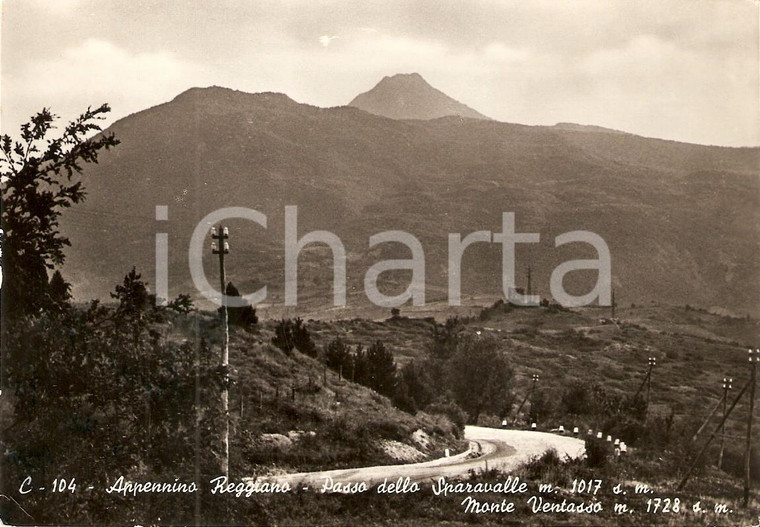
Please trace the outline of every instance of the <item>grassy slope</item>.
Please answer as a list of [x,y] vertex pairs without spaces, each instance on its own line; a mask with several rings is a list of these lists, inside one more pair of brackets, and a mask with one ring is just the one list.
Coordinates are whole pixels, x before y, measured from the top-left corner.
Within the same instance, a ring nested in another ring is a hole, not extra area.
[[[730,318],[682,307],[651,305],[618,309],[621,325],[600,324],[600,318],[608,316],[608,310],[588,309],[550,313],[539,309],[522,309],[468,322],[465,331],[492,333],[502,338],[509,349],[520,393],[525,393],[532,373],[541,373],[542,387],[558,396],[568,381],[598,382],[610,391],[630,394],[638,388],[649,356],[659,357],[652,384],[652,414],[666,415],[673,411],[677,419],[691,421],[696,427],[707,414],[720,396],[720,381],[725,374],[735,377],[735,392],[747,378],[746,345],[757,340],[759,326],[756,320]],[[755,518],[759,503],[758,492],[753,492],[749,510],[740,508],[741,482],[712,467],[701,468],[682,493],[674,490],[690,459],[684,459],[679,466],[665,465],[660,461],[634,455],[627,461],[596,473],[580,465],[536,470],[525,469],[521,474],[532,481],[529,494],[536,493],[538,481],[549,481],[561,487],[557,499],[579,500],[569,490],[573,477],[600,477],[609,482],[622,482],[629,498],[616,500],[608,484],[599,497],[608,507],[601,515],[532,515],[522,499],[516,499],[518,511],[510,516],[496,513],[476,515],[463,513],[460,496],[441,498],[426,488],[419,494],[392,496],[365,495],[352,497],[308,495],[267,502],[272,512],[285,525],[297,525],[306,519],[292,508],[293,500],[320,514],[308,518],[314,524],[348,525],[358,521],[367,525],[384,525],[390,520],[401,525],[436,525],[444,521],[451,525],[486,524],[544,525],[547,521],[583,525],[749,525]],[[312,321],[315,338],[321,345],[338,335],[351,343],[367,343],[381,338],[395,351],[400,362],[422,358],[431,322],[424,319],[401,319],[376,320]],[[646,514],[646,500],[650,497],[679,497],[685,505],[680,514]],[[744,399],[728,424],[729,435],[744,435],[747,407]],[[733,511],[730,515],[694,514],[690,507],[698,500],[710,510],[717,503],[726,503]],[[636,512],[624,518],[611,511],[615,501],[627,502]],[[636,482],[647,482],[656,492],[650,496],[634,496]],[[477,499],[500,502],[503,496],[477,495]],[[495,480],[504,476],[489,475],[486,479]],[[547,428],[561,423],[544,423]],[[739,448],[736,440],[729,448]]]
[[[325,369],[319,361],[296,351],[289,355],[270,344],[275,323],[265,322],[254,333],[232,327],[230,343],[230,361],[233,383],[230,389],[231,431],[231,465],[238,476],[246,476],[275,472],[305,471],[377,464],[393,464],[405,461],[388,456],[380,447],[379,440],[396,441],[416,448],[428,457],[439,457],[445,448],[456,450],[464,448],[464,442],[456,437],[457,431],[447,418],[419,413],[413,416],[394,408],[388,399],[363,386],[340,379],[336,373]],[[193,338],[194,332],[199,330],[205,335],[212,354],[204,360],[218,361],[221,335],[216,317],[201,312],[189,323],[174,327],[173,339]],[[276,434],[287,436],[299,431],[305,434],[283,447],[274,444],[283,437],[275,436],[271,441],[262,441],[260,434]],[[430,436],[430,447],[422,448],[412,440],[412,434],[420,428]]]
[[[638,388],[649,356],[659,357],[652,384],[652,414],[666,415],[673,412],[677,419],[700,423],[718,399],[722,376],[732,375],[738,389],[747,377],[746,344],[757,340],[758,321],[730,318],[685,308],[652,304],[618,310],[620,325],[600,324],[608,310],[594,309],[552,312],[542,309],[518,309],[467,322],[464,331],[492,333],[503,339],[515,370],[517,391],[525,394],[532,373],[541,373],[541,387],[557,397],[570,381],[598,382],[609,391],[630,394]],[[230,360],[245,388],[245,416],[241,425],[238,411],[233,411],[234,428],[247,431],[235,435],[233,454],[235,464],[257,472],[312,469],[392,462],[373,443],[380,437],[407,442],[414,429],[423,428],[436,440],[432,452],[454,443],[449,423],[421,414],[414,418],[391,407],[387,399],[353,383],[338,380],[332,371],[325,386],[320,362],[297,353],[289,357],[269,345],[275,322],[265,321],[256,333],[233,331]],[[386,524],[389,519],[411,525],[433,525],[447,519],[453,525],[502,523],[506,520],[528,525],[555,522],[580,521],[580,525],[609,525],[619,521],[610,510],[599,516],[557,515],[533,516],[523,504],[511,518],[496,514],[474,515],[462,512],[461,497],[440,498],[425,489],[419,494],[392,496],[367,495],[350,497],[303,494],[262,499],[270,514],[284,525],[315,524]],[[627,520],[632,525],[735,525],[755,518],[740,508],[736,497],[741,494],[741,482],[713,468],[702,469],[682,494],[674,490],[688,460],[676,467],[633,455],[630,461],[599,474],[580,466],[553,469],[547,474],[530,474],[533,489],[538,481],[553,480],[563,488],[558,497],[573,498],[567,493],[573,477],[604,477],[607,481],[623,482],[631,495],[635,482],[642,481],[652,485],[657,496],[679,497],[690,506],[699,498],[709,507],[720,500],[737,510],[734,516],[698,518],[689,512],[675,516],[642,514],[646,499],[636,496],[628,501],[638,511]],[[319,347],[338,335],[353,344],[382,339],[393,350],[399,363],[422,358],[432,322],[424,319],[403,317],[383,320],[311,320],[308,325]],[[276,451],[254,440],[255,433],[286,433],[292,430],[316,430],[315,440],[304,440],[289,451]],[[747,408],[742,401],[727,425],[731,435],[744,434]],[[231,408],[239,408],[239,393],[233,385]],[[614,498],[608,489],[602,499],[610,508]],[[296,403],[290,400],[293,379],[296,384]],[[541,423],[544,428],[574,423]],[[750,512],[758,505],[755,492]],[[202,314],[211,327],[216,322]],[[279,399],[275,399],[275,386],[279,386]],[[178,328],[179,334],[187,334],[187,328]],[[738,441],[728,447],[738,449]]]
[[[647,366],[647,357],[654,356],[659,359],[652,381],[652,402],[657,410],[672,406],[676,416],[690,414],[695,406],[705,408],[706,414],[720,395],[721,380],[725,376],[733,376],[736,389],[748,376],[746,350],[760,335],[758,320],[726,317],[686,308],[651,304],[646,306],[619,309],[616,314],[622,322],[618,325],[600,323],[600,319],[609,316],[609,310],[592,308],[555,312],[539,309],[514,309],[508,313],[498,313],[485,320],[475,319],[466,323],[464,331],[495,335],[503,340],[515,370],[518,391],[524,391],[532,374],[537,373],[542,376],[542,387],[548,390],[561,390],[567,382],[575,380],[598,382],[611,392],[631,393],[637,390]],[[394,352],[399,363],[423,358],[432,321],[403,317],[399,319],[377,320],[312,321],[315,339],[322,346],[339,335],[348,342],[368,344],[381,338]],[[741,414],[744,409],[740,403],[737,411]]]

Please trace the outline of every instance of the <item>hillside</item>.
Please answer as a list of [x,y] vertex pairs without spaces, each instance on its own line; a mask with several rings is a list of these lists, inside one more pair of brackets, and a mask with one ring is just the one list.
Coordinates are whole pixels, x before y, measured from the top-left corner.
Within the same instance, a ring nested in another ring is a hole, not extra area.
[[[187,264],[190,233],[205,215],[224,206],[250,207],[268,215],[267,230],[244,221],[232,221],[227,273],[244,294],[266,284],[271,315],[282,305],[284,205],[299,205],[298,234],[322,228],[339,235],[347,251],[349,309],[367,307],[362,278],[369,267],[383,258],[409,258],[408,249],[391,244],[368,250],[368,236],[385,230],[402,229],[416,236],[425,248],[427,301],[444,299],[447,280],[447,234],[486,230],[501,232],[501,212],[515,211],[517,232],[539,232],[542,243],[517,248],[517,282],[524,284],[527,264],[532,265],[534,290],[546,297],[551,270],[568,259],[595,256],[583,243],[554,249],[554,236],[571,230],[590,230],[604,237],[611,250],[615,296],[620,305],[656,301],[716,308],[732,313],[758,312],[759,277],[757,240],[760,198],[757,170],[760,149],[709,147],[614,133],[576,131],[451,117],[426,121],[390,120],[350,107],[324,109],[297,103],[281,93],[249,94],[216,87],[188,90],[167,103],[124,118],[108,129],[122,141],[118,148],[103,154],[98,165],[84,169],[88,201],[65,212],[61,222],[72,243],[64,271],[77,298],[106,297],[112,286],[133,264],[153,283],[155,232],[170,233],[170,295],[194,291]],[[324,310],[332,302],[330,252],[322,245],[304,248],[299,259],[299,312],[340,319],[345,310]],[[501,295],[501,246],[481,243],[471,246],[463,259],[462,295]],[[408,277],[400,272],[380,275],[387,295],[406,289]],[[566,288],[580,293],[597,278],[593,272],[568,274]],[[155,206],[169,205],[169,222],[155,221]],[[209,254],[204,256],[209,280],[215,284],[217,272]]]
[[369,91],[358,95],[350,102],[349,106],[358,108],[373,114],[394,119],[417,119],[426,120],[449,116],[457,116],[478,119],[490,119],[429,85],[417,72],[411,74],[399,74],[389,77],[385,77],[374,87]]
[[[395,464],[441,457],[445,448],[461,450],[466,448],[460,433],[445,416],[420,413],[410,415],[392,406],[389,399],[361,385],[350,382],[332,370],[326,369],[321,361],[296,352],[288,354],[273,346],[274,324],[265,323],[250,331],[232,327],[230,343],[231,388],[230,401],[233,448],[232,464],[237,474],[249,476],[276,473],[381,464]],[[195,332],[200,330],[209,346],[209,355],[199,359],[212,365],[219,360],[221,331],[217,314],[197,313],[186,317],[176,316],[167,329],[171,339],[196,339]]]
[[[525,426],[530,410],[529,403],[518,416],[518,403],[531,389],[531,376],[540,375],[537,390],[541,403],[539,429],[605,426],[611,428],[620,424],[607,422],[601,426],[599,416],[573,415],[563,408],[567,393],[580,385],[585,393],[595,386],[617,397],[632,397],[642,385],[650,356],[658,360],[652,374],[650,420],[661,423],[670,422],[690,438],[721,397],[723,377],[734,378],[732,398],[748,380],[747,349],[760,339],[760,325],[756,319],[726,317],[689,308],[652,304],[621,309],[615,314],[620,318],[616,324],[608,323],[609,310],[594,308],[559,310],[552,308],[513,308],[497,304],[484,307],[480,315],[462,320],[461,334],[498,339],[515,372],[515,401],[509,412],[509,419],[516,419],[517,426]],[[310,327],[316,341],[323,346],[337,336],[352,345],[382,340],[392,349],[399,364],[425,361],[433,327],[433,320],[402,317],[379,321],[355,319],[329,322],[311,322]],[[725,426],[732,438],[745,437],[749,398],[743,397]],[[741,469],[743,443],[729,443],[728,450],[733,474]],[[682,475],[686,462],[697,453],[689,451],[674,469]],[[481,424],[499,426],[496,416],[485,417]],[[713,464],[717,458],[715,442],[706,460]],[[718,421],[714,416],[706,429],[713,430]],[[700,438],[699,446],[707,439],[706,435]]]

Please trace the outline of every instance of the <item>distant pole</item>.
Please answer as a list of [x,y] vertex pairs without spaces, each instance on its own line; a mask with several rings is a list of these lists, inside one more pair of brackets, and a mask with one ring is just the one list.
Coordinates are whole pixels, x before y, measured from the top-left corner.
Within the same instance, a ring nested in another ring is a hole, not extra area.
[[615,312],[616,304],[614,288],[611,292],[611,319],[615,319]]
[[227,228],[220,225],[218,229],[212,227],[212,239],[219,241],[212,243],[212,253],[219,255],[221,295],[221,316],[223,332],[222,349],[222,358],[221,363],[224,377],[221,397],[222,403],[222,409],[225,421],[222,443],[223,451],[221,470],[224,476],[229,476],[229,431],[230,427],[229,412],[229,334],[227,305],[224,300],[226,279],[225,273],[224,256],[229,253],[229,243],[225,240],[229,239],[229,232]]
[[533,373],[532,378],[532,385],[531,390],[527,392],[524,398],[518,408],[516,412],[514,417],[513,424],[515,424],[524,405],[529,398],[533,401],[532,397],[535,391],[537,382],[539,381],[539,375]]
[[647,420],[650,400],[651,384],[651,378],[653,369],[656,364],[656,357],[648,357],[649,368],[647,378],[646,402],[645,409],[645,421]]
[[751,477],[751,453],[752,427],[754,407],[754,402],[756,379],[756,366],[760,359],[760,349],[749,349],[749,358],[751,373],[750,385],[749,404],[745,458],[744,493],[744,499],[743,504],[745,508],[748,508]]
[[531,271],[531,267],[532,266],[528,265],[527,270],[527,296],[533,295],[532,294],[532,282]]
[[[728,394],[732,387],[733,378],[723,378],[723,413],[724,423],[726,418],[727,406]],[[724,454],[725,442],[725,422],[721,427],[721,439],[719,456],[718,461],[718,468],[722,469],[723,458]]]
[[728,417],[734,409],[739,401],[743,396],[749,386],[751,381],[748,381],[740,391],[727,411],[725,416],[718,425],[708,439],[701,450],[694,459],[690,467],[675,490],[679,491],[683,490],[691,474],[697,465],[697,464],[709,446],[711,442],[719,432]]

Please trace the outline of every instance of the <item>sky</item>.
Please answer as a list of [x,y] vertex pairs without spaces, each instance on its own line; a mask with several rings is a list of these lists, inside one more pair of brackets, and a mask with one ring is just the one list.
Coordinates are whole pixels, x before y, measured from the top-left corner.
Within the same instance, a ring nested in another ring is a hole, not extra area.
[[285,93],[297,101],[324,107],[343,105],[390,74],[417,72],[438,89],[492,118],[507,122],[548,125],[563,122],[599,125],[642,135],[696,143],[735,146],[760,145],[759,7],[758,0],[418,0],[366,0],[354,2],[321,0],[2,0],[0,96],[1,130],[12,134],[35,112],[46,106],[66,120],[92,105],[108,102],[113,109],[111,121],[170,100],[190,87],[218,85],[249,92],[272,91]]

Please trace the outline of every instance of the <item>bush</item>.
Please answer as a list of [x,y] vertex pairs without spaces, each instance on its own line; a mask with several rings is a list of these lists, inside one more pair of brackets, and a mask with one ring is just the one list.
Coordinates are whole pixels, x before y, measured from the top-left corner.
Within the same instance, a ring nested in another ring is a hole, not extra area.
[[426,413],[434,415],[443,415],[449,418],[455,427],[455,435],[459,438],[464,430],[467,418],[467,414],[455,402],[441,399],[435,402],[430,405],[425,409]]
[[606,466],[609,457],[612,453],[612,448],[609,443],[608,443],[602,439],[592,438],[587,438],[585,442],[586,460],[587,465],[591,468],[600,468]]
[[574,476],[577,462],[571,462],[568,458],[562,460],[555,449],[549,449],[540,456],[535,456],[523,465],[522,472],[525,479],[544,482],[557,486],[564,486],[568,485]]

